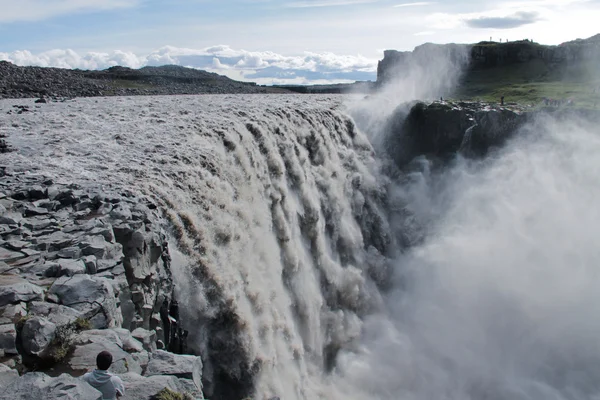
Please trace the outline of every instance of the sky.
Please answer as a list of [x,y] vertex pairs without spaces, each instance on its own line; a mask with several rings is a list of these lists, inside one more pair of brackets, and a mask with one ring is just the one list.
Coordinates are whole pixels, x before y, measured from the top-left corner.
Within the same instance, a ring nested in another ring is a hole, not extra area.
[[19,65],[32,65],[87,69],[102,69],[117,65],[138,68],[147,65],[174,64],[216,72],[235,79],[266,84],[305,84],[375,80],[377,64],[386,49],[406,51],[426,42],[441,43],[473,43],[485,40],[516,40],[528,38],[543,44],[558,44],[573,39],[590,37],[600,32],[600,0],[255,0],[0,0],[0,60],[7,60]]

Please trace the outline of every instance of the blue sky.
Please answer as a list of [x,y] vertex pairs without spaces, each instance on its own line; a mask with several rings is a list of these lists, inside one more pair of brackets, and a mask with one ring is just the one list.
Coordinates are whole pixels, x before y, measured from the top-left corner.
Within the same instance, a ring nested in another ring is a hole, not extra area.
[[600,0],[446,0],[430,1],[408,0],[131,0],[0,0],[0,57],[21,65],[34,65],[83,68],[104,68],[114,65],[139,66],[172,63],[214,71],[234,78],[269,83],[315,83],[375,79],[376,64],[385,49],[410,50],[421,43],[474,42],[482,40],[532,38],[540,43],[555,44],[580,37],[585,38],[600,32]]

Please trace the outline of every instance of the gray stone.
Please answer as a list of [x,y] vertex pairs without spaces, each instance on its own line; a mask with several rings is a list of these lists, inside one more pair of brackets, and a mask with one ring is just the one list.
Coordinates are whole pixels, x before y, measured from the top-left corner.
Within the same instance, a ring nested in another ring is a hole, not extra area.
[[29,205],[25,207],[24,214],[26,217],[37,216],[47,215],[49,212],[46,208],[38,207],[36,207],[32,205]]
[[43,297],[44,290],[38,286],[19,278],[13,277],[5,276],[0,278],[0,307],[10,304],[35,300],[41,300]]
[[17,338],[16,330],[14,324],[11,323],[9,324],[0,325],[0,348],[5,354],[10,355],[18,354],[16,347],[16,336]]
[[19,319],[27,314],[27,303],[19,303],[17,304],[11,304],[6,306],[0,310],[0,324],[6,324],[15,323]]
[[95,236],[99,235],[103,236],[106,241],[109,242],[113,242],[115,238],[114,239],[114,234],[112,228],[113,227],[109,225],[107,226],[102,226],[96,227],[89,231],[90,236]]
[[175,354],[161,350],[157,350],[153,352],[145,373],[146,376],[161,375],[172,375],[181,378],[192,379],[198,388],[202,388],[202,362],[200,357],[189,355],[181,355]]
[[47,198],[47,191],[40,185],[35,185],[28,189],[28,195],[29,199],[34,200],[38,200],[42,199]]
[[81,255],[81,249],[78,247],[76,247],[72,246],[74,247],[69,247],[61,249],[58,253],[58,257],[60,258],[75,259],[79,258]]
[[133,337],[131,332],[126,329],[120,328],[114,328],[113,330],[119,337],[122,343],[122,349],[130,353],[138,352],[137,353],[143,352],[146,353],[142,343]]
[[108,328],[122,325],[122,317],[120,311],[117,307],[114,290],[109,280],[102,278],[80,274],[72,277],[62,277],[56,280],[50,289],[48,293],[56,295],[60,303],[73,308],[85,314],[94,328]]
[[29,218],[23,221],[23,226],[28,229],[32,231],[41,231],[55,224],[56,224],[56,222],[48,218],[41,219],[39,218]]
[[132,332],[132,336],[143,344],[144,349],[150,352],[154,352],[156,349],[156,331],[149,331],[145,329],[141,328],[137,328]]
[[19,378],[19,375],[17,371],[3,364],[0,364],[0,389],[5,388],[9,385],[14,381]]
[[20,252],[16,252],[14,251],[8,250],[2,247],[0,247],[0,261],[2,261],[6,263],[11,263],[18,260],[26,257],[26,255]]
[[3,245],[7,248],[11,250],[18,251],[28,246],[30,242],[26,242],[18,240],[9,240]]
[[47,251],[57,251],[64,248],[71,246],[74,242],[74,238],[61,232],[55,232],[50,235],[42,237],[37,240],[37,249]]
[[29,315],[44,317],[53,323],[58,327],[70,324],[79,318],[83,318],[83,314],[80,312],[70,307],[46,302],[39,302],[36,301],[29,303]]
[[142,369],[135,359],[121,348],[122,344],[117,334],[109,330],[95,330],[83,332],[75,339],[75,347],[73,352],[69,355],[65,361],[65,365],[74,373],[80,373],[85,372],[95,365],[96,355],[102,351],[109,351],[113,357],[113,362],[109,370],[111,373],[122,374],[128,372],[142,373]]
[[100,259],[118,259],[122,258],[122,246],[119,244],[110,243],[105,240],[104,236],[100,235],[94,236],[89,236],[84,239],[79,245],[82,250],[82,255],[93,255]]
[[60,259],[56,261],[60,267],[60,272],[59,276],[73,276],[77,274],[86,274],[86,268],[85,264],[82,260]]
[[23,218],[22,214],[15,212],[7,212],[0,216],[0,224],[7,225],[18,225],[23,219]]
[[67,374],[63,374],[58,377],[52,377],[40,372],[32,372],[26,374],[15,380],[5,388],[0,394],[0,400],[36,400],[40,399],[49,400],[102,400],[102,394],[87,383],[81,379],[73,377]]
[[96,256],[92,255],[88,255],[90,256],[85,256],[83,260],[86,268],[86,272],[89,274],[95,274],[97,271],[97,260]]
[[151,399],[163,389],[168,388],[176,392],[183,392],[185,389],[176,377],[172,376],[151,376],[147,377],[132,373],[128,373],[120,376],[124,382],[126,387],[126,394],[119,400],[132,400]]
[[56,325],[45,318],[41,317],[33,317],[28,319],[23,326],[21,334],[21,343],[26,354],[40,356],[45,352],[55,336],[56,329]]

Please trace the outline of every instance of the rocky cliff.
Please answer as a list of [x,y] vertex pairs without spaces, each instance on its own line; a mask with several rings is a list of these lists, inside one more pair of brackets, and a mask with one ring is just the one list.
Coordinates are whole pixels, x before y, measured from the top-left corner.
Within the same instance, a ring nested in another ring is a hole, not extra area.
[[0,169],[0,361],[0,399],[54,399],[61,398],[100,399],[99,392],[74,377],[82,375],[95,365],[95,357],[102,350],[110,351],[114,359],[111,371],[120,374],[127,383],[126,399],[147,398],[166,388],[175,392],[187,392],[194,396],[201,396],[201,379],[202,363],[200,357],[176,354],[186,352],[186,332],[181,329],[176,303],[173,296],[169,249],[161,225],[161,218],[153,203],[130,192],[95,185],[55,182],[48,176],[2,165]]
[[580,39],[564,43],[558,46],[549,46],[525,40],[501,43],[495,42],[482,42],[475,44],[457,44],[437,45],[429,43],[417,47],[411,52],[401,52],[394,50],[385,50],[383,59],[378,63],[377,82],[381,84],[388,81],[408,67],[414,65],[426,68],[430,60],[440,60],[451,65],[457,65],[457,61],[466,56],[468,69],[482,69],[538,61],[555,68],[566,67],[573,64],[598,61],[600,57],[600,34],[584,40]]

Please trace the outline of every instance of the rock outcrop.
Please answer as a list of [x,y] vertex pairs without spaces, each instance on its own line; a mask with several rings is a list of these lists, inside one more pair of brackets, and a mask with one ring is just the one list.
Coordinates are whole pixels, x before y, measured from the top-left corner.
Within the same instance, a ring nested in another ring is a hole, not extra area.
[[[137,70],[123,67],[114,67],[100,71],[90,71],[35,67],[20,67],[6,61],[0,61],[0,98],[23,98],[40,97],[35,103],[46,103],[48,98],[66,98],[123,95],[157,95],[180,94],[278,93],[290,92],[284,89],[262,87],[252,83],[234,81],[224,76],[199,70],[177,66],[145,67]],[[8,151],[0,138],[0,152]],[[27,112],[20,109],[18,112]]]
[[[76,378],[94,367],[96,355],[103,350],[109,350],[113,356],[111,371],[120,374],[130,374],[132,385],[146,388],[126,395],[131,399],[147,399],[165,387],[180,392],[192,392],[194,396],[201,397],[202,360],[198,356],[174,354],[156,349],[172,342],[180,343],[174,350],[185,348],[186,335],[170,311],[176,303],[173,296],[169,251],[159,213],[149,200],[102,187],[55,183],[47,177],[1,167],[0,172],[0,357],[1,365],[0,398],[22,399],[57,398],[90,399],[100,398],[97,391]],[[70,375],[50,377],[53,371],[66,372]]]
[[428,104],[421,102],[399,106],[387,123],[386,149],[399,168],[403,168],[416,157],[422,155],[441,160],[451,157],[460,152],[464,156],[475,157],[484,156],[491,148],[500,146],[508,139],[521,127],[530,115],[518,107],[503,107],[477,102],[435,102]]

